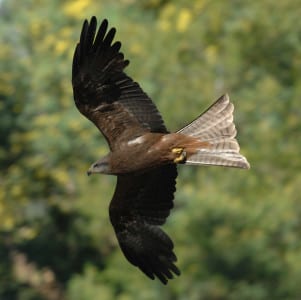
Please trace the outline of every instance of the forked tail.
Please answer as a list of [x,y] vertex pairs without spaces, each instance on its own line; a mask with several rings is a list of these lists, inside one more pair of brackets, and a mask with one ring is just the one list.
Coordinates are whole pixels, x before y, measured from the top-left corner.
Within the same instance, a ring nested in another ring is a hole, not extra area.
[[192,122],[177,132],[193,137],[202,142],[208,142],[209,147],[197,149],[195,153],[187,157],[185,164],[192,165],[214,165],[249,169],[250,165],[245,157],[239,153],[240,147],[235,137],[237,132],[233,120],[233,115],[234,107],[230,100],[228,95],[223,95],[211,106],[205,112]]

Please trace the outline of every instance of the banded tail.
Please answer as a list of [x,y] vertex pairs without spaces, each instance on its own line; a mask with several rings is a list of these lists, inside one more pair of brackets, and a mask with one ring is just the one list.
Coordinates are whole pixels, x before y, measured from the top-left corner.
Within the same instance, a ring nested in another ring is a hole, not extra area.
[[249,169],[250,165],[245,157],[239,153],[240,147],[235,137],[237,132],[233,120],[233,115],[234,107],[230,100],[228,94],[222,96],[200,116],[192,122],[177,132],[186,135],[193,137],[200,141],[209,143],[209,148],[199,148],[197,152],[187,157],[185,164],[190,165],[213,165]]

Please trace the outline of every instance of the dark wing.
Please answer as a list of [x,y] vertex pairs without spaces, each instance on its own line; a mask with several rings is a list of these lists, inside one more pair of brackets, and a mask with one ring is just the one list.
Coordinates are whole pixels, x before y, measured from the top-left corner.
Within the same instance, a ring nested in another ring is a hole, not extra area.
[[108,24],[107,20],[103,20],[96,35],[97,22],[96,18],[92,17],[90,23],[86,20],[84,22],[79,42],[76,47],[73,60],[72,77],[73,90],[75,103],[80,112],[93,122],[105,136],[111,148],[114,149],[115,143],[137,136],[147,131],[156,132],[167,132],[164,123],[156,107],[149,97],[143,92],[139,85],[124,73],[123,70],[130,62],[124,59],[124,55],[119,51],[122,43],[118,42],[112,43],[116,32],[115,28],[108,30]]
[[173,251],[174,246],[172,241],[167,234],[162,231],[158,225],[163,225],[173,206],[173,195],[176,189],[176,184],[177,170],[175,165],[166,165],[142,174],[129,174],[118,176],[116,189],[110,205],[110,218],[118,239],[121,248],[128,261],[137,267],[153,280],[157,276],[165,285],[168,279],[173,278],[173,273],[179,276],[180,272],[174,263],[177,259]]

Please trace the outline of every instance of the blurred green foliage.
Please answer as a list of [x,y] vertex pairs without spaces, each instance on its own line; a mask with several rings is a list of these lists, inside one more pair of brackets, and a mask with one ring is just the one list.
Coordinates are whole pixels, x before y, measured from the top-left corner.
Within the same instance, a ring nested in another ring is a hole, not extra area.
[[[273,299],[297,300],[301,298],[301,158],[301,28],[299,20],[301,13],[300,0],[275,1],[145,0],[95,1],[89,0],[25,0],[1,0],[0,5],[0,166],[0,299],[36,300],[41,299],[103,300],[120,299],[268,300]],[[70,76],[73,51],[79,35],[83,19],[93,16],[109,19],[110,25],[117,27],[117,38],[123,42],[123,51],[132,64],[126,70],[154,100],[171,130],[176,130],[199,114],[221,94],[228,92],[236,107],[235,116],[240,144],[252,167],[250,171],[215,168],[179,167],[178,191],[175,202],[176,206],[165,227],[174,240],[182,275],[165,286],[156,281],[151,281],[127,262],[121,253],[109,221],[107,209],[115,184],[115,178],[103,176],[86,177],[85,172],[91,163],[107,151],[108,147],[94,126],[78,113],[73,103]]]

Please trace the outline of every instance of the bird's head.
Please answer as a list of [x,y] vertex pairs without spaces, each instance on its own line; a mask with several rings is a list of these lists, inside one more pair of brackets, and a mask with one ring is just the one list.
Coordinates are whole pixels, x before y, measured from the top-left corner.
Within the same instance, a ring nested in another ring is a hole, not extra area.
[[96,173],[107,174],[111,174],[111,170],[108,158],[107,156],[97,161],[91,165],[87,172],[88,177],[89,176],[92,174]]

